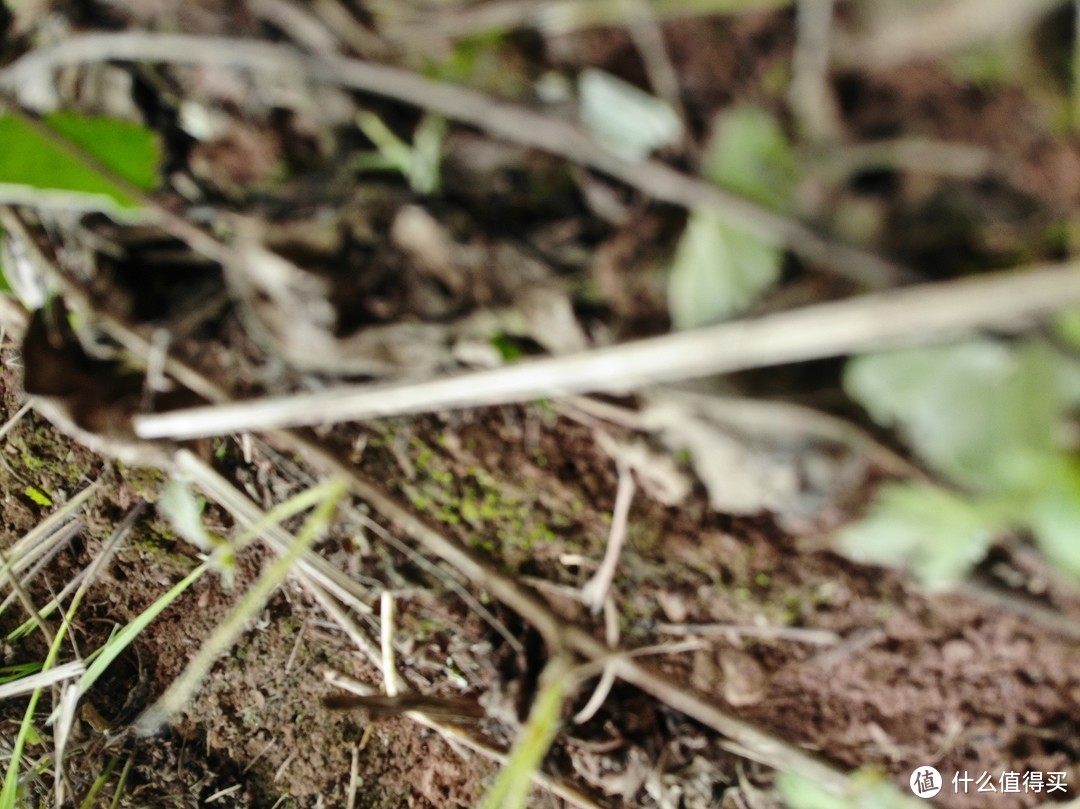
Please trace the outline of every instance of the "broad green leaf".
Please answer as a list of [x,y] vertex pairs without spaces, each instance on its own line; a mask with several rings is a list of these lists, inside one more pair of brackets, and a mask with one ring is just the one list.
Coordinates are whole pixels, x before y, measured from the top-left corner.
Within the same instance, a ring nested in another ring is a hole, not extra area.
[[777,247],[727,224],[711,213],[699,211],[692,214],[677,248],[668,277],[668,305],[673,324],[679,329],[693,328],[722,320],[743,311],[779,278],[782,264],[782,253]]
[[743,106],[727,111],[718,118],[703,161],[703,175],[716,185],[776,210],[786,210],[790,205],[797,174],[797,164],[793,151],[777,120],[762,108]]
[[1060,457],[1045,463],[1042,475],[1033,478],[1034,499],[1028,510],[1027,520],[1035,540],[1051,562],[1072,576],[1080,578],[1080,466],[1074,458]]
[[[116,184],[90,163],[72,155],[17,116],[0,116],[0,200],[33,204],[55,204],[86,209],[111,210],[136,208],[136,202]],[[95,160],[122,178],[142,189],[149,190],[157,184],[160,146],[154,133],[136,124],[104,118],[90,118],[67,113],[57,113],[44,118],[44,124],[85,151]]]
[[983,558],[996,532],[1002,527],[999,516],[990,509],[932,485],[891,483],[883,486],[868,516],[846,528],[838,538],[839,549],[857,561],[889,566],[910,568],[919,582],[931,587],[946,586],[962,578]]
[[678,116],[669,105],[634,86],[602,71],[586,68],[579,77],[579,113],[582,124],[599,140],[628,159],[643,160],[655,149],[677,142],[682,137],[682,125]]
[[46,123],[55,131],[80,147],[122,178],[142,190],[152,190],[159,183],[159,165],[161,157],[161,148],[157,136],[152,131],[132,122],[105,118],[92,118],[69,113],[53,113],[46,118]]
[[1062,385],[1055,359],[1043,345],[1033,342],[1018,348],[988,339],[953,345],[911,349],[855,358],[847,366],[844,383],[849,394],[863,405],[879,425],[900,427],[919,455],[946,476],[963,485],[994,491],[1022,486],[1032,458],[1052,450],[1062,399]]

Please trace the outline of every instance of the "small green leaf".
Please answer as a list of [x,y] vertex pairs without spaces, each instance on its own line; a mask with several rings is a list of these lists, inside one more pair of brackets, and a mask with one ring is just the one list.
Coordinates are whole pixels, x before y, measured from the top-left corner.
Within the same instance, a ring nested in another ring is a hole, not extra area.
[[[674,257],[668,281],[668,304],[673,323],[678,328],[690,328],[716,322],[745,311],[758,297],[779,280],[784,253],[776,245],[729,225],[712,213],[696,210],[691,215]],[[764,109],[741,107],[727,112],[717,120],[703,163],[703,175],[716,185],[775,209],[789,208],[796,176],[794,155],[778,123]]]
[[413,140],[412,157],[407,176],[411,189],[420,195],[431,195],[437,193],[441,184],[440,169],[446,132],[446,122],[444,118],[432,115],[426,115],[415,130]]
[[878,424],[900,427],[920,456],[957,483],[986,490],[1003,490],[1022,485],[1031,458],[1052,451],[1063,395],[1060,367],[1045,346],[1035,342],[1016,348],[988,339],[953,345],[911,349],[855,358],[847,366],[844,382],[846,392],[863,405]]
[[786,806],[790,809],[846,809],[849,805],[832,793],[827,791],[812,781],[802,776],[786,772],[782,772],[777,775],[776,782],[776,787],[783,799]]
[[743,311],[779,278],[782,264],[782,253],[778,248],[752,235],[728,225],[713,214],[699,211],[692,214],[676,250],[668,279],[668,304],[673,323],[677,329],[693,328],[722,320]]
[[993,510],[931,485],[891,483],[883,486],[868,516],[846,528],[838,537],[838,546],[847,555],[857,561],[889,566],[910,568],[921,583],[933,587],[947,586],[962,578],[983,558],[996,532],[1002,527],[1000,516]]
[[157,508],[162,511],[179,535],[206,553],[212,552],[216,544],[206,528],[202,518],[203,505],[186,482],[174,478],[169,480],[163,488],[157,500]]
[[397,170],[408,179],[411,188],[418,193],[428,195],[437,193],[440,183],[440,167],[446,128],[445,120],[437,116],[427,115],[419,124],[414,134],[414,145],[411,146],[399,138],[378,116],[368,111],[361,111],[356,118],[357,125],[368,139],[377,147],[377,153],[362,153],[354,157],[354,167],[359,171],[386,169]]
[[682,124],[677,114],[668,104],[636,87],[602,71],[586,68],[579,77],[579,116],[584,127],[614,151],[631,160],[643,160],[655,149],[677,142],[682,136]]
[[[0,199],[46,205],[55,204],[97,210],[132,209],[137,205],[124,190],[93,166],[66,151],[21,118],[7,115],[0,117]],[[44,119],[43,124],[82,149],[104,166],[138,187],[147,190],[156,186],[161,147],[153,132],[133,123],[102,118],[90,118],[67,113],[56,113]]]
[[0,684],[5,684],[35,673],[41,670],[41,663],[36,661],[0,667]]
[[519,361],[524,357],[524,353],[520,346],[514,342],[512,338],[505,334],[501,333],[497,333],[489,338],[489,342],[498,352],[500,356],[505,362],[510,363]]
[[797,176],[797,163],[793,151],[777,120],[762,108],[743,106],[727,111],[718,118],[703,163],[703,175],[716,185],[776,210],[786,210],[790,205]]
[[45,507],[50,507],[54,504],[50,497],[36,487],[29,485],[25,487],[24,492],[28,498],[38,505]]

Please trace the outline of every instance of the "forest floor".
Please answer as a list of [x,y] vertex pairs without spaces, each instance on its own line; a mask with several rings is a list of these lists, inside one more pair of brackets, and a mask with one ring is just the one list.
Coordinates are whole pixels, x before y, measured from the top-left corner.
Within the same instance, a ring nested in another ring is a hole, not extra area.
[[[573,722],[597,683],[589,678],[568,696],[557,736],[529,806],[811,807],[799,786],[778,787],[772,739],[832,772],[884,778],[906,792],[912,772],[932,765],[947,781],[933,806],[1014,808],[1075,802],[1080,781],[1080,591],[1019,536],[1003,537],[966,583],[938,593],[920,588],[908,572],[855,563],[834,549],[831,536],[865,511],[882,481],[927,473],[841,393],[842,360],[823,359],[623,397],[549,400],[190,442],[188,448],[265,511],[346,467],[384,500],[349,496],[317,552],[351,580],[354,597],[332,614],[306,581],[290,576],[212,669],[185,708],[154,736],[129,727],[177,678],[275,554],[258,542],[237,554],[231,587],[214,572],[202,576],[147,626],[87,694],[62,766],[77,804],[99,778],[107,806],[127,765],[119,807],[476,806],[499,767],[469,743],[508,751],[536,695],[553,636],[519,605],[539,598],[545,616],[621,650],[655,647],[636,664],[672,690],[620,680],[586,721]],[[373,146],[353,125],[359,110],[372,111],[408,143],[422,118],[415,108],[392,99],[217,65],[97,63],[56,73],[64,108],[143,121],[162,136],[167,183],[156,198],[217,237],[317,268],[318,285],[288,277],[282,290],[251,290],[216,261],[174,257],[175,238],[94,215],[60,223],[26,208],[15,212],[44,252],[58,262],[68,306],[82,318],[171,333],[170,356],[236,397],[322,388],[338,380],[421,376],[457,366],[470,331],[380,335],[359,349],[342,335],[402,323],[461,324],[477,310],[516,309],[524,288],[557,288],[565,302],[498,330],[501,359],[652,336],[670,329],[662,272],[686,220],[685,211],[569,161],[451,122],[442,142],[440,190],[420,194],[395,171],[358,172],[356,154]],[[828,80],[828,128],[844,148],[802,145],[795,208],[816,229],[914,267],[917,281],[938,281],[1069,256],[1080,198],[1080,142],[1063,120],[1072,17],[1055,11],[994,63],[978,47],[860,62],[858,14],[838,4],[836,64]],[[560,30],[523,21],[508,33],[482,28],[483,15],[351,9],[349,4],[200,1],[176,9],[140,0],[66,16],[59,7],[13,20],[7,61],[50,36],[123,29],[256,39],[378,59],[529,106],[551,78],[597,68],[647,88],[657,45],[673,76],[687,137],[661,157],[683,169],[696,164],[715,116],[739,104],[765,109],[792,130],[798,123],[786,97],[799,30],[793,8]],[[31,410],[11,425],[0,460],[6,550],[80,490],[97,484],[68,541],[24,586],[39,607],[87,568],[133,510],[136,518],[76,612],[64,658],[87,657],[198,565],[199,553],[155,505],[169,476],[137,453],[119,462],[85,446]],[[396,657],[403,682],[416,693],[477,700],[485,716],[433,729],[404,714],[377,719],[324,707],[329,669],[382,688],[377,662],[382,592],[394,594]],[[860,282],[792,253],[755,315],[858,294]],[[48,699],[24,761],[26,806],[54,805]],[[3,347],[3,418],[13,418],[23,403],[23,366],[64,361],[63,351],[29,353],[16,339]],[[15,602],[0,612],[3,666],[42,661],[48,645],[42,635],[7,636],[27,618]],[[626,544],[599,616],[582,598],[626,506]],[[797,420],[755,430],[712,403],[783,398]],[[715,449],[721,471],[752,505],[726,509],[690,456]],[[84,429],[112,403],[63,383],[58,400]],[[930,150],[862,165],[853,147],[906,137]],[[419,524],[439,533],[487,573],[477,577],[419,539]],[[1004,789],[1006,773],[1061,773],[1065,790]],[[0,702],[0,739],[14,739],[27,703],[24,697]],[[207,493],[204,524],[225,537],[237,517]],[[679,447],[642,414],[701,429]],[[858,424],[850,441],[814,420],[820,410]],[[934,143],[962,147],[973,162],[934,163]],[[62,381],[98,367],[81,355],[53,374]],[[689,693],[716,713],[687,711],[677,695]],[[325,299],[298,304],[315,287]]]

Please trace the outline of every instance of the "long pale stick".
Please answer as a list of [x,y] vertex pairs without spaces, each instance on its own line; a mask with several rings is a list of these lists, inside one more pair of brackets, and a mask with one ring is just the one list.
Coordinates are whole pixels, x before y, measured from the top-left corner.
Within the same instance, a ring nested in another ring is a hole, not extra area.
[[1080,303],[1080,263],[1068,263],[866,295],[570,355],[414,383],[343,386],[322,391],[137,416],[134,429],[141,438],[190,438],[236,432],[304,426],[448,409],[494,405],[589,392],[623,393],[646,386],[760,367],[954,338],[985,328],[1008,330],[1024,327],[1043,315]]

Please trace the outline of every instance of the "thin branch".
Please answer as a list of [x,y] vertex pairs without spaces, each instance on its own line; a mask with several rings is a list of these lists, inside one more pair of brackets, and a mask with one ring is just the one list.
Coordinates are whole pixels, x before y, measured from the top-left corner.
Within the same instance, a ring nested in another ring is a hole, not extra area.
[[591,392],[623,393],[646,386],[766,366],[957,338],[980,329],[1016,330],[1049,313],[1080,303],[1080,263],[1073,262],[874,294],[568,355],[415,383],[341,386],[323,391],[136,416],[134,422],[136,433],[143,438],[190,438],[244,431],[320,424],[525,401]]
[[860,36],[845,38],[837,43],[834,55],[836,63],[847,68],[881,68],[917,59],[927,59],[967,48],[977,44],[1021,37],[1054,7],[1060,4],[1060,0],[950,0],[936,3],[903,3],[880,13],[879,20]]
[[396,666],[396,657],[393,644],[394,633],[396,621],[396,602],[392,593],[388,590],[384,590],[381,595],[380,604],[380,634],[384,688],[386,695],[390,697],[397,696],[401,689]]
[[701,637],[740,638],[744,637],[785,640],[816,645],[835,645],[842,639],[837,633],[827,630],[800,627],[740,625],[715,623],[716,624],[682,624],[660,623],[655,626],[657,633]]
[[665,42],[662,28],[655,17],[651,5],[645,0],[623,0],[629,13],[624,24],[643,62],[649,82],[654,94],[671,106],[684,124],[687,119],[686,112],[681,100],[679,79]]
[[834,0],[798,0],[796,19],[798,35],[792,66],[793,75],[788,94],[788,101],[802,136],[813,142],[836,140],[840,130],[838,111],[828,83],[830,29],[832,24]]
[[597,615],[604,604],[619,564],[627,533],[629,512],[635,490],[635,484],[631,468],[624,460],[617,459],[618,482],[610,529],[603,559],[598,569],[583,587],[581,593],[582,602],[589,607],[593,615]]

